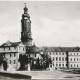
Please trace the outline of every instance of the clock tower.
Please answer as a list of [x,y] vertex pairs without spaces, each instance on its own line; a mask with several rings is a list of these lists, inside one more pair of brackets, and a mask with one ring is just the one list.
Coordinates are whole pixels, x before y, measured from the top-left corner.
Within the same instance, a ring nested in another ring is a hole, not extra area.
[[24,14],[22,14],[21,25],[22,30],[21,33],[21,40],[23,44],[27,47],[28,46],[32,46],[32,38],[31,34],[32,36],[31,31],[31,22],[30,17],[28,13],[28,8],[26,7],[26,3],[24,9]]

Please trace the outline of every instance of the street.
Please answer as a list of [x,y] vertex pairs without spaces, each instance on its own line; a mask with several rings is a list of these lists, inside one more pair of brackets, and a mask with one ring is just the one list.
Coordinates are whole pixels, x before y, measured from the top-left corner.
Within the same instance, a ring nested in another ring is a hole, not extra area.
[[79,79],[80,78],[80,74],[76,74],[64,72],[58,70],[55,70],[51,71],[17,71],[13,73],[17,73],[24,74],[32,76],[32,79],[69,79],[67,78],[72,79]]

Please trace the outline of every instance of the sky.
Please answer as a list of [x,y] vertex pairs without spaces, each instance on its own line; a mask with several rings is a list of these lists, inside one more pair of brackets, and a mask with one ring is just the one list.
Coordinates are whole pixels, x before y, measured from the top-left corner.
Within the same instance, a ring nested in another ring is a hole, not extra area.
[[33,42],[34,44],[34,41],[37,46],[48,46],[59,47],[57,46],[66,47],[73,47],[80,46],[80,3],[79,1],[0,1],[0,45],[4,43],[9,40],[9,41],[13,42],[17,42],[20,41],[21,35],[21,20],[23,12],[24,4],[26,2],[27,4],[28,12],[30,16],[31,22],[31,27]]

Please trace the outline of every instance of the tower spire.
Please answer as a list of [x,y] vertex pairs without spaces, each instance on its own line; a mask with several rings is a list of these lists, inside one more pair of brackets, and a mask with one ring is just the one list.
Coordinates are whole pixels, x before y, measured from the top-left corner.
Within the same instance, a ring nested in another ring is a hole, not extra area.
[[25,5],[24,10],[24,14],[25,14],[29,13],[26,11],[28,10],[26,6],[26,3],[24,3]]
[[25,8],[26,8],[26,4],[28,3],[23,3],[25,4]]

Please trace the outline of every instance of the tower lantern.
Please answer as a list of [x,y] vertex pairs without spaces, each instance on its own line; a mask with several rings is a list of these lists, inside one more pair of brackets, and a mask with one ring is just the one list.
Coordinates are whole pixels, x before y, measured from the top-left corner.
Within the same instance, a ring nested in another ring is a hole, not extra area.
[[24,14],[27,14],[28,8],[27,10],[26,3],[24,3],[25,5],[24,10]]
[[26,4],[25,2],[24,13],[23,15],[22,13],[21,26],[22,29],[21,34],[21,39],[22,43],[26,46],[32,46],[32,38],[31,34],[32,36],[31,31],[31,22],[30,17],[28,13],[28,7],[27,9]]

